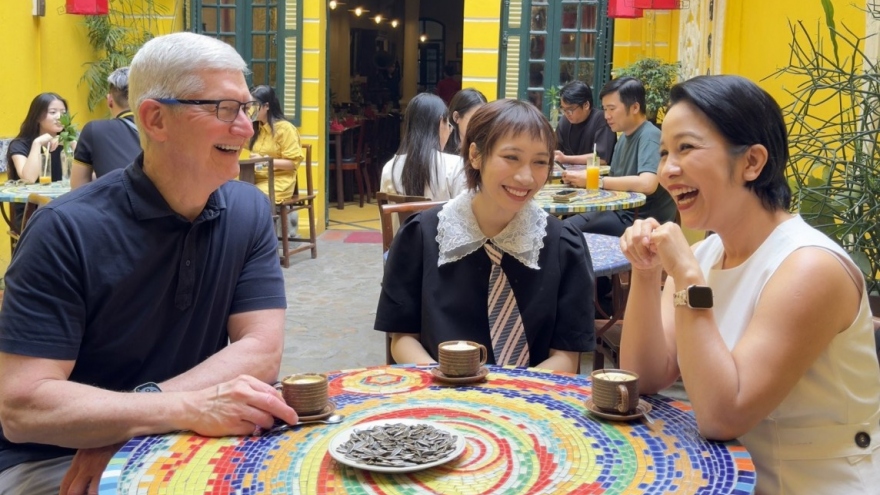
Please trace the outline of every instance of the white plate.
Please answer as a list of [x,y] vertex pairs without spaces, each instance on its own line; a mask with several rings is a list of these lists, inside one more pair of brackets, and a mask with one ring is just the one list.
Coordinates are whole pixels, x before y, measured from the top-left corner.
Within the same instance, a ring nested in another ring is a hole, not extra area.
[[[329,454],[338,462],[353,467],[370,471],[386,473],[407,473],[426,469],[441,465],[458,457],[463,451],[465,447],[465,439],[461,432],[439,423],[431,421],[410,419],[389,419],[358,424],[339,433],[329,442]],[[347,442],[354,430],[366,430],[376,426],[385,426],[392,424],[417,425],[429,425],[439,430],[455,436],[456,438],[454,450],[447,455],[435,461],[414,466],[393,467],[372,465],[359,462],[355,460],[346,458],[344,454],[337,452],[336,448]]]

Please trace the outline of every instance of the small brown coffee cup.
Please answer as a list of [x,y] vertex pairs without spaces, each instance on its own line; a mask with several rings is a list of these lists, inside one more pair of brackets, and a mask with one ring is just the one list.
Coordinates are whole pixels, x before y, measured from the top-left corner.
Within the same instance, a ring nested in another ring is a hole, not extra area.
[[617,369],[600,369],[592,372],[592,403],[602,411],[619,414],[625,414],[633,412],[637,409],[639,402],[638,380],[639,376],[635,372]]
[[306,416],[318,414],[328,405],[328,383],[326,375],[314,373],[304,373],[287,376],[282,380],[282,395],[286,403],[296,411],[299,416]]
[[487,359],[487,351],[485,346],[472,341],[448,341],[440,344],[438,349],[439,365],[440,372],[447,376],[453,377],[472,376],[477,375],[482,365],[484,365]]

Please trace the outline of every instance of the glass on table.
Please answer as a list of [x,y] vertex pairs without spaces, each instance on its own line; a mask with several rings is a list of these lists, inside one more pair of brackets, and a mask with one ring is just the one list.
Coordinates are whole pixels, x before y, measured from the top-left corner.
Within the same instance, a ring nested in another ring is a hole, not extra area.
[[39,184],[48,184],[52,182],[51,175],[51,154],[47,147],[42,147],[42,161],[41,170],[39,178]]

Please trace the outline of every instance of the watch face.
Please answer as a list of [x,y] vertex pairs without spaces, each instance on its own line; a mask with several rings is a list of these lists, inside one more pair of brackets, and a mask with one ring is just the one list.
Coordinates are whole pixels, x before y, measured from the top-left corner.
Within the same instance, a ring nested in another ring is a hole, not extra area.
[[700,286],[690,286],[688,289],[688,302],[690,307],[695,308],[713,308],[713,294],[710,287]]

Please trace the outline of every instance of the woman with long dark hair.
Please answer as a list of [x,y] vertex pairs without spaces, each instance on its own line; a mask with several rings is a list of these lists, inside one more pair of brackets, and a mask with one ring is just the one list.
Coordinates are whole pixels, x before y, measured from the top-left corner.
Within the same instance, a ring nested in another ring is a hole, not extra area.
[[447,109],[442,99],[430,93],[422,93],[413,98],[408,104],[405,112],[403,137],[396,155],[383,166],[380,190],[387,193],[429,197],[434,200],[448,200],[455,196],[466,188],[462,161],[460,157],[441,152],[450,134],[450,126],[447,120]]
[[453,97],[449,104],[448,113],[449,111],[448,121],[452,129],[452,131],[444,149],[444,152],[452,154],[460,154],[460,148],[471,117],[478,108],[487,103],[486,97],[479,91],[473,88],[466,88],[457,92]]
[[[259,105],[253,110],[254,133],[248,145],[251,158],[266,157],[273,157],[274,171],[275,197],[277,204],[293,196],[293,189],[296,182],[296,170],[304,158],[300,143],[300,136],[295,126],[286,120],[274,89],[266,85],[259,85],[250,92]],[[255,170],[255,185],[268,195],[268,172],[264,170]]]
[[61,148],[58,141],[58,135],[63,129],[60,121],[61,115],[67,112],[67,101],[55,93],[47,92],[37,95],[32,101],[26,117],[21,126],[19,134],[10,143],[7,153],[8,174],[10,180],[21,180],[27,183],[36,183],[41,173],[43,158],[43,147],[51,154],[52,180],[61,180]]

